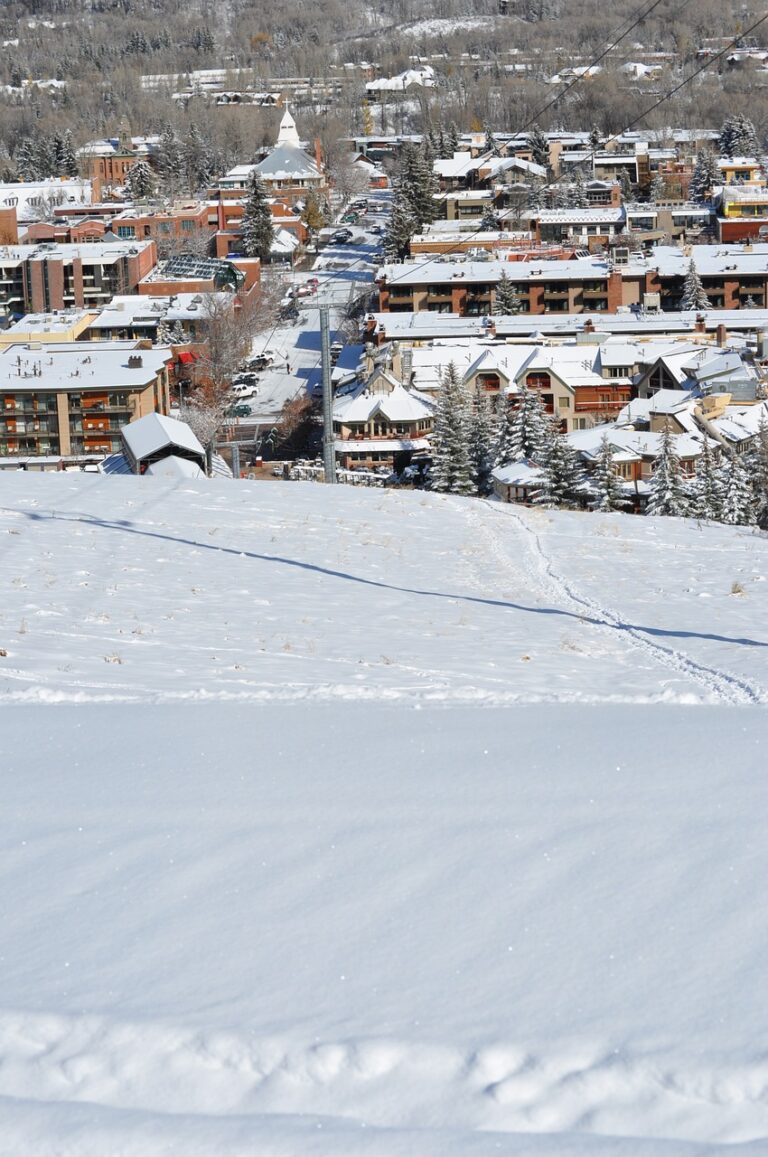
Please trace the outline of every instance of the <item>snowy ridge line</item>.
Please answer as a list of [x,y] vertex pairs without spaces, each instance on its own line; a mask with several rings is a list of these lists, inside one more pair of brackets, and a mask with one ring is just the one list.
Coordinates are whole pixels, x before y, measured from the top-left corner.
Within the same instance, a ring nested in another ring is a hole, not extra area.
[[[719,1146],[764,1141],[768,1117],[765,1064],[758,1058],[751,1064],[721,1062],[717,1067],[669,1066],[662,1054],[620,1052],[605,1041],[540,1055],[513,1042],[494,1041],[476,1048],[378,1037],[302,1041],[291,1038],[164,1023],[115,1021],[102,1017],[6,1012],[0,1015],[0,1124],[8,1101],[44,1109],[52,1105],[154,1115],[159,1122],[167,1118],[260,1120],[297,1114],[394,1131],[448,1103],[445,1131],[505,1134],[509,1144],[532,1129],[554,1142],[561,1137],[580,1140],[579,1153],[588,1154],[617,1134],[638,1141],[637,1120],[650,1116],[659,1153],[668,1153],[667,1142],[696,1143],[698,1153],[706,1152],[716,1119]],[[751,1125],[742,1124],[746,1105],[751,1109]]]
[[606,626],[622,632],[636,647],[667,667],[695,680],[717,701],[734,705],[759,705],[768,702],[768,693],[762,688],[758,688],[731,673],[698,662],[682,652],[652,641],[642,630],[624,621],[619,615],[579,592],[565,577],[558,572],[544,550],[538,533],[524,518],[506,506],[502,508],[486,500],[486,507],[497,515],[513,518],[526,532],[540,560],[544,572],[573,603],[587,611]]
[[550,694],[502,692],[471,686],[449,688],[425,687],[423,682],[414,687],[363,687],[357,684],[285,685],[278,687],[271,684],[249,690],[236,691],[199,689],[179,692],[145,689],[122,693],[81,690],[74,691],[38,686],[19,691],[0,691],[0,711],[4,707],[45,704],[67,706],[110,704],[192,704],[207,702],[265,704],[311,702],[332,704],[340,701],[399,705],[410,704],[416,711],[423,705],[435,706],[464,704],[491,708],[535,703],[615,706],[660,704],[686,706],[699,705],[700,699],[694,694],[666,691],[656,695],[592,695],[562,691]]

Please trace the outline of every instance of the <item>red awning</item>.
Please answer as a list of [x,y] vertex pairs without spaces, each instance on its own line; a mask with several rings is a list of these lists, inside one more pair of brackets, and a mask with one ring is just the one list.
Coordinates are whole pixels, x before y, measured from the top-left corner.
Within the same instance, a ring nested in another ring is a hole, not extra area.
[[183,364],[188,364],[194,362],[196,359],[195,354],[190,351],[183,351],[178,354],[178,361]]

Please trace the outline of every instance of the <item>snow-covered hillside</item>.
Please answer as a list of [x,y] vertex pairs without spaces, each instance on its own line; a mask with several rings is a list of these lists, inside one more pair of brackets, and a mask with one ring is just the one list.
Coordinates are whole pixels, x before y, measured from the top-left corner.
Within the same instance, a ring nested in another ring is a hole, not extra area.
[[145,701],[213,698],[507,702],[523,701],[756,703],[768,701],[768,538],[757,533],[669,520],[553,513],[432,495],[302,485],[184,484],[101,477],[3,477],[0,572],[4,586],[0,696],[23,701]]
[[536,1157],[707,1157],[728,1147],[755,1157],[768,1146],[765,841],[768,541],[755,533],[620,516],[568,516],[424,495],[283,484],[210,483],[170,485],[160,480],[3,476],[0,529],[3,806],[0,816],[0,980],[0,1154],[16,1157],[199,1157],[532,1155]]

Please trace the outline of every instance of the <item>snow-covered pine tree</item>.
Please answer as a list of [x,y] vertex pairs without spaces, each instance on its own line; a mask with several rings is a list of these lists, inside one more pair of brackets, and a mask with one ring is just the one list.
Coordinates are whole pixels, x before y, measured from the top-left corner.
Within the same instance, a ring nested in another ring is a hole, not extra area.
[[499,218],[492,206],[488,205],[485,209],[482,216],[480,224],[480,229],[484,231],[499,231],[501,222]]
[[680,309],[685,311],[692,310],[701,310],[711,308],[711,303],[707,295],[693,259],[691,258],[684,283],[682,296],[680,302]]
[[458,128],[455,122],[450,123],[446,136],[446,153],[447,157],[452,157],[455,153],[459,151],[460,145]]
[[648,190],[649,201],[654,204],[658,204],[664,197],[666,187],[664,179],[661,173],[657,172],[652,177]]
[[722,468],[722,503],[719,521],[731,525],[754,525],[756,521],[754,494],[748,473],[741,455],[731,454]]
[[135,201],[145,200],[154,194],[154,178],[151,170],[145,161],[139,160],[128,171],[124,183],[127,192],[130,198]]
[[634,194],[634,187],[629,173],[627,169],[622,169],[619,178],[619,183],[623,202],[631,201]]
[[428,150],[419,150],[409,142],[403,149],[399,176],[395,186],[407,203],[418,228],[436,218],[436,207],[434,196],[439,190],[432,157]]
[[496,466],[503,466],[520,459],[530,459],[541,465],[546,458],[550,436],[550,424],[538,392],[522,387],[517,395],[510,396],[502,413],[496,452]]
[[469,443],[469,417],[470,409],[466,391],[455,365],[452,361],[448,366],[438,393],[433,435],[431,440],[432,452],[432,463],[431,478],[432,488],[437,491],[465,495],[474,493]]
[[765,415],[765,406],[762,412],[755,444],[749,456],[749,471],[752,482],[756,522],[763,530],[768,529],[768,422]]
[[654,470],[650,484],[650,494],[646,510],[647,514],[657,516],[685,516],[688,512],[688,499],[682,473],[680,461],[675,448],[674,438],[667,420],[661,439],[659,454],[654,465]]
[[184,172],[184,160],[182,143],[172,125],[166,124],[159,138],[154,156],[156,170],[166,191],[171,194],[175,193],[183,180]]
[[159,323],[156,331],[155,344],[162,347],[170,346],[172,343],[172,331],[170,326],[166,320],[162,319]]
[[590,149],[593,153],[600,148],[601,140],[601,134],[599,129],[594,125],[589,134],[589,145]]
[[507,315],[519,313],[522,307],[522,301],[514,286],[504,270],[495,287],[493,312],[497,315]]
[[584,473],[577,455],[564,433],[560,429],[556,419],[552,418],[548,421],[548,438],[541,462],[542,474],[541,482],[533,496],[534,504],[550,507],[566,507],[575,505],[578,498],[578,489],[584,480]]
[[417,229],[417,225],[409,202],[401,192],[397,191],[393,197],[391,213],[383,240],[383,248],[384,254],[388,261],[401,261],[409,254],[410,242]]
[[499,154],[499,145],[490,127],[486,126],[485,130],[484,153],[490,153],[495,156]]
[[720,181],[720,175],[715,156],[709,149],[703,149],[697,156],[696,161],[689,185],[688,193],[690,200],[696,203],[702,203],[710,197],[712,190]]
[[472,478],[478,495],[483,498],[492,492],[492,472],[494,464],[494,452],[496,439],[495,422],[488,403],[488,399],[484,390],[478,388],[471,400],[468,426],[469,444]]
[[188,337],[180,320],[177,320],[170,331],[172,344],[184,344],[188,342]]
[[723,491],[722,481],[708,436],[704,435],[702,442],[702,451],[696,464],[696,474],[689,488],[691,516],[703,521],[719,521],[722,513]]
[[249,180],[247,197],[243,208],[242,223],[243,248],[248,257],[257,257],[264,261],[268,260],[275,237],[275,233],[270,209],[264,186],[257,172],[254,170]]
[[756,309],[757,307],[754,297],[750,294],[746,299],[743,304],[742,308],[749,309]]
[[215,173],[215,162],[213,152],[196,123],[192,122],[183,144],[183,168],[188,188],[192,191],[205,189],[210,183]]
[[580,169],[576,171],[572,187],[572,203],[575,208],[587,208],[589,204],[584,177]]
[[18,177],[22,181],[33,181],[39,177],[36,152],[32,139],[24,136],[16,147],[14,154],[14,162]]
[[544,192],[541,182],[534,180],[528,184],[527,207],[530,209],[539,209],[543,207],[544,197]]
[[591,488],[594,494],[592,505],[593,509],[605,512],[621,510],[626,508],[629,503],[624,487],[614,467],[613,458],[614,452],[606,433],[601,440],[594,471],[590,478]]
[[534,125],[528,134],[527,141],[527,145],[530,152],[532,161],[536,164],[546,168],[549,168],[549,146],[547,138],[538,125]]
[[54,140],[57,175],[72,178],[78,176],[78,165],[71,132],[68,128],[63,134],[55,136]]

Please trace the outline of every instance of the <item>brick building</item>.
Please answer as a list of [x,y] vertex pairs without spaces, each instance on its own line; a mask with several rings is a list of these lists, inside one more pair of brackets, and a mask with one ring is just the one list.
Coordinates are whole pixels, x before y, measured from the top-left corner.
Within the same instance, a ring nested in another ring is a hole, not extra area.
[[105,305],[115,294],[135,291],[141,280],[147,276],[156,263],[156,250],[153,241],[144,241],[133,244],[108,243],[68,244],[42,243],[38,245],[8,246],[0,250],[0,305],[10,316],[21,316],[25,313],[45,313],[74,307],[85,308]]

